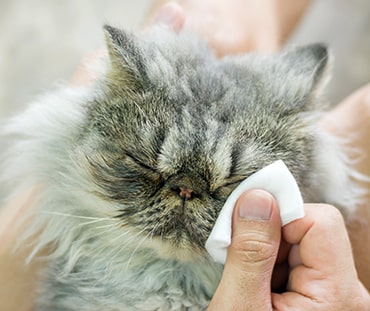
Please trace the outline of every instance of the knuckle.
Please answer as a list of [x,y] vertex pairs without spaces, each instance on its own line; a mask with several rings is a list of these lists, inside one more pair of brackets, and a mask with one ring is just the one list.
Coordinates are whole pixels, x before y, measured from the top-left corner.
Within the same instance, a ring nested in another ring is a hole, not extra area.
[[256,263],[262,263],[268,261],[273,257],[275,257],[276,253],[275,248],[273,244],[267,241],[253,240],[241,240],[236,243],[232,243],[230,246],[232,250],[242,263],[249,263],[247,264]]
[[315,215],[315,222],[317,223],[321,223],[327,227],[333,226],[344,225],[344,219],[342,214],[339,210],[339,209],[332,205],[326,204],[314,204],[313,209],[314,207]]
[[343,216],[339,210],[339,209],[331,205],[324,205],[325,209],[326,214],[327,212],[327,217],[321,219],[326,219],[330,221],[328,224],[329,225],[337,226],[338,224],[343,225],[344,225],[344,220]]

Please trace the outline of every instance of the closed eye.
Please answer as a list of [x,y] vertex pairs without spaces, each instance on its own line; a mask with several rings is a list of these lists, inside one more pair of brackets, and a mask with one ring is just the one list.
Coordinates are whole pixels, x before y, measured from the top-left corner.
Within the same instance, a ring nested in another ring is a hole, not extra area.
[[131,154],[127,152],[126,152],[124,156],[126,161],[127,160],[128,160],[134,164],[137,165],[146,170],[149,170],[153,172],[157,173],[157,170],[148,163],[145,163],[141,160],[137,159],[137,157],[136,157]]
[[220,187],[218,188],[236,188],[244,179],[244,178],[238,181],[229,182],[224,184]]
[[226,179],[224,183],[219,186],[219,188],[226,187],[235,187],[240,184],[243,180],[247,178],[247,176],[241,175],[236,175],[238,176],[233,176]]
[[218,199],[226,199],[231,193],[246,177],[247,176],[235,176],[225,181],[225,183],[224,183],[219,186],[212,192],[212,196]]

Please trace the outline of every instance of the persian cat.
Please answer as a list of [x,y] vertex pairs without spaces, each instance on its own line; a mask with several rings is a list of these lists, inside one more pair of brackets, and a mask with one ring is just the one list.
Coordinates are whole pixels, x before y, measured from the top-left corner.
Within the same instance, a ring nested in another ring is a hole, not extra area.
[[64,86],[42,97],[4,127],[3,132],[10,142],[1,181],[12,189],[13,195],[28,187],[37,186],[39,193],[25,237],[38,233],[33,255],[46,246],[50,250],[36,307],[37,311],[190,310],[205,310],[220,280],[223,266],[212,261],[204,248],[205,242],[228,195],[245,178],[267,165],[279,159],[283,160],[296,179],[306,202],[329,202],[341,208],[345,215],[350,213],[352,195],[348,171],[334,140],[319,130],[317,125],[325,105],[320,95],[327,79],[328,53],[324,45],[314,45],[289,48],[276,55],[248,54],[217,59],[208,47],[189,33],[174,34],[161,29],[139,36],[105,25],[108,56],[98,80],[86,87]]

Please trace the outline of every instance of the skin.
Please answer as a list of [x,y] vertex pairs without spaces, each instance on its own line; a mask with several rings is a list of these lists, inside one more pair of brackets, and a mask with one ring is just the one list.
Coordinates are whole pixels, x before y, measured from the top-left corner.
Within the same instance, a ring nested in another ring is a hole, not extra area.
[[28,311],[32,310],[33,302],[36,296],[36,286],[38,278],[38,272],[42,266],[42,262],[38,261],[34,261],[26,266],[25,261],[30,252],[30,248],[26,245],[22,245],[16,250],[13,249],[17,242],[17,238],[25,229],[27,225],[24,223],[20,224],[18,220],[28,212],[32,210],[37,189],[31,189],[14,198],[6,205],[1,207],[0,212],[0,273],[1,277],[0,286],[0,311],[6,311],[10,310],[19,311]]
[[221,56],[229,54],[237,54],[252,50],[260,52],[272,52],[277,51],[289,36],[294,28],[298,23],[305,10],[309,4],[310,0],[298,0],[293,3],[289,0],[232,0],[228,1],[216,0],[189,0],[185,1],[169,2],[165,0],[155,0],[149,13],[149,20],[153,24],[163,23],[169,26],[175,30],[181,29],[182,24],[186,28],[196,32],[208,41],[208,43],[215,51],[217,55]]
[[[359,277],[370,289],[370,262],[368,258],[370,239],[369,221],[370,183],[362,183],[368,191],[364,196],[364,203],[359,208],[351,221],[347,223],[348,233],[341,217],[334,207],[324,206],[305,205],[307,216],[286,226],[281,233],[276,203],[269,194],[260,191],[253,204],[262,198],[261,208],[268,206],[271,210],[270,217],[262,220],[244,213],[244,217],[239,217],[239,211],[253,199],[253,193],[247,198],[245,193],[238,201],[233,220],[233,236],[222,280],[208,310],[296,310],[298,305],[303,310],[366,310],[366,306],[370,306],[369,295],[357,278],[353,260],[354,256]],[[266,1],[263,11],[258,9],[255,1],[229,0],[204,0],[208,7],[199,3],[203,1],[187,0],[160,6],[166,1],[156,1],[151,12],[151,23],[161,23],[176,31],[186,26],[204,36],[219,55],[244,53],[250,50],[265,52],[276,51],[287,38],[298,22],[309,2],[305,0],[292,2],[286,0]],[[27,224],[19,225],[17,220],[31,209],[38,189],[31,189],[11,200],[0,211],[0,274],[5,282],[0,283],[0,311],[31,311],[35,295],[35,285],[42,262],[31,262],[27,267],[23,263],[30,251],[24,244],[15,252],[11,251],[19,235],[25,228]],[[369,142],[370,125],[368,121],[370,116],[370,84],[348,98],[327,116],[322,123],[323,128],[340,137],[347,137],[350,132],[352,137],[348,142],[349,146],[357,148],[361,157],[353,165],[359,172],[370,175],[370,146]],[[90,72],[84,68],[78,71],[72,80],[72,84],[86,84],[94,80]],[[288,281],[289,292],[281,294],[271,294],[270,283],[271,277],[273,286],[278,289]],[[319,247],[321,261],[315,266],[312,261],[313,247]],[[232,13],[235,8],[250,13],[250,18],[238,19],[237,13]],[[223,31],[223,23],[228,23],[228,31]],[[88,62],[96,60],[96,54],[89,57]],[[347,301],[355,301],[356,305],[349,306]],[[348,239],[348,234],[352,243],[353,255]],[[346,289],[341,288],[340,284],[348,284]],[[325,241],[332,241],[329,245],[321,243]],[[291,270],[289,278],[287,273],[290,266]],[[208,18],[202,18],[208,14],[212,15]]]
[[[260,190],[252,190],[243,194],[236,204],[233,217],[233,230],[232,243],[228,250],[228,254],[222,279],[207,311],[248,310],[298,310],[332,310],[370,310],[370,296],[358,279],[351,251],[351,246],[342,216],[334,206],[319,204],[305,204],[305,217],[295,221],[281,228],[278,207],[273,197],[267,192]],[[271,292],[270,281],[275,277],[272,273],[276,261],[287,262],[290,270],[286,290],[279,294]],[[290,245],[289,249],[278,253],[279,246],[282,241]],[[255,207],[266,212],[267,217],[255,214]],[[346,254],[338,257],[337,253]]]
[[359,206],[355,214],[347,221],[346,225],[351,242],[356,265],[359,277],[368,290],[370,290],[370,259],[369,255],[370,239],[370,230],[369,226],[370,220],[370,139],[370,83],[355,92],[346,99],[321,121],[323,128],[340,138],[347,139],[347,145],[350,151],[349,154],[353,161],[352,164],[354,169],[361,174],[367,177],[367,181],[357,182],[365,191],[362,202]]

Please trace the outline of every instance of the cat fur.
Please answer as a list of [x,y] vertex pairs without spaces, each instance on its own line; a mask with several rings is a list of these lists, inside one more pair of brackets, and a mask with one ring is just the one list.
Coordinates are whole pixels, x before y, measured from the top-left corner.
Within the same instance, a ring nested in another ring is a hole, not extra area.
[[[174,34],[162,29],[153,30],[150,34],[136,35],[108,26],[104,26],[109,55],[97,80],[85,86],[64,85],[34,101],[25,112],[16,117],[4,127],[3,132],[9,142],[1,183],[8,186],[14,196],[31,187],[38,187],[37,203],[29,216],[31,220],[23,239],[38,234],[29,260],[36,260],[39,250],[49,248],[48,264],[42,273],[42,282],[37,301],[37,311],[152,310],[205,310],[219,282],[224,267],[212,261],[204,248],[204,244],[228,195],[241,181],[261,168],[279,159],[283,160],[295,177],[306,202],[328,202],[339,207],[346,217],[355,207],[355,188],[350,181],[350,172],[337,142],[318,127],[318,123],[326,108],[322,95],[328,76],[328,51],[320,44],[288,48],[275,55],[248,54],[217,59],[204,42],[187,33]],[[191,198],[183,200],[178,193],[181,186],[193,190]]]

